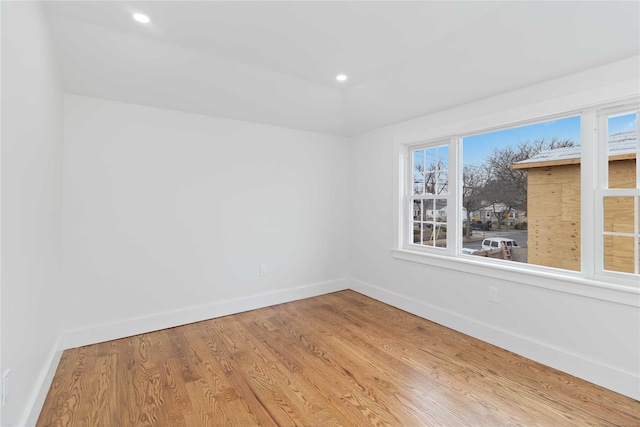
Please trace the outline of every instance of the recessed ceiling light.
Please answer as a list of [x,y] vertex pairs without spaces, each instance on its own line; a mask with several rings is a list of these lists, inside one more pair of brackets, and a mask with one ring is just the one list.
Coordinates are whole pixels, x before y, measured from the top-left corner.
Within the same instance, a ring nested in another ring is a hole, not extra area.
[[336,80],[339,81],[345,81],[347,80],[347,76],[344,74],[339,74],[336,76]]
[[135,13],[132,15],[135,21],[142,23],[148,23],[150,22],[150,18],[146,15],[141,13]]

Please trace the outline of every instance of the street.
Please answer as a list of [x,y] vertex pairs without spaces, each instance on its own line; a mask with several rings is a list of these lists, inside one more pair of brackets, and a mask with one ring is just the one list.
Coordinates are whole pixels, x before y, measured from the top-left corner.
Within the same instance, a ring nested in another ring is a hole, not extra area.
[[478,238],[479,239],[469,242],[465,242],[462,247],[466,248],[480,250],[483,239],[493,237],[503,237],[515,240],[520,247],[527,248],[527,230],[491,230],[487,231],[475,230],[474,229],[472,239]]

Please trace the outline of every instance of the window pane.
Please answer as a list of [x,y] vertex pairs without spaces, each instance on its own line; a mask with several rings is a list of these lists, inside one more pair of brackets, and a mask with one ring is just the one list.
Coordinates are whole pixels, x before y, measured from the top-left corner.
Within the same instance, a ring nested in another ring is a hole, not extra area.
[[636,133],[637,121],[635,111],[634,113],[608,117],[608,153],[609,157],[608,170],[608,188],[635,188],[637,184],[636,177],[636,171],[637,165],[635,157],[638,151],[638,143]]
[[425,221],[433,222],[434,220],[433,216],[433,212],[435,208],[435,200],[431,199],[426,199],[428,200],[423,200],[423,216],[422,220]]
[[424,190],[424,150],[417,150],[413,152],[413,162],[412,166],[413,176],[413,194],[423,194]]
[[425,150],[425,167],[427,171],[434,171],[437,169],[438,163],[437,152],[437,148],[430,148]]
[[568,118],[466,137],[462,141],[463,170],[462,189],[462,217],[466,225],[462,246],[467,249],[482,249],[482,239],[492,239],[485,247],[495,247],[493,251],[489,250],[488,256],[501,258],[500,239],[518,242],[511,253],[514,261],[580,271],[580,179],[580,116]]
[[608,182],[602,201],[603,205],[603,267],[605,271],[611,271],[638,274],[638,256],[640,241],[640,236],[637,232],[640,228],[640,217],[638,211],[639,197],[630,195],[635,191],[629,189],[638,188],[637,156],[638,152],[637,129],[637,116],[636,112],[607,116],[607,157],[602,159],[607,169]]
[[607,232],[634,233],[634,224],[635,214],[634,197],[612,197],[608,196],[604,198],[604,231]]
[[413,243],[417,244],[421,244],[422,240],[422,224],[420,223],[413,223]]
[[428,172],[426,173],[425,174],[425,194],[430,194],[432,195],[437,194],[436,189],[436,173],[434,172]]
[[634,238],[626,236],[618,236],[604,235],[604,270],[629,273],[634,273]]
[[413,220],[420,220],[421,216],[422,209],[421,206],[421,201],[419,200],[414,200],[412,204],[413,208]]
[[436,222],[446,222],[447,220],[447,205],[446,200],[441,199],[437,199],[435,200],[435,204],[434,217]]
[[415,179],[414,177],[414,184],[413,193],[417,195],[423,194],[424,192],[424,181],[420,179]]
[[448,177],[448,145],[441,145],[421,148],[411,151],[410,157],[412,165],[411,178],[413,182],[413,187],[408,195],[411,199],[411,221],[410,242],[416,245],[436,247],[446,247],[447,211]]
[[424,150],[424,167],[420,175],[424,177],[424,194],[447,194],[448,190],[448,146],[439,146]]
[[432,233],[430,237],[430,243],[437,247],[446,248],[446,224],[437,223],[432,229]]
[[436,173],[436,194],[443,195],[448,194],[448,172],[444,171],[443,171]]
[[448,170],[449,148],[448,146],[442,146],[437,148],[438,152],[437,151],[439,163],[439,170]]

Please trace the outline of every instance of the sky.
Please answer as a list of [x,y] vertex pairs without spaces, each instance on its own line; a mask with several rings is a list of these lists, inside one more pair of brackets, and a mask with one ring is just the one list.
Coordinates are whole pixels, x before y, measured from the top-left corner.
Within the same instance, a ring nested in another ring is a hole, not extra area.
[[635,114],[628,114],[620,116],[609,118],[608,129],[609,127],[609,135],[617,133],[626,131],[635,130],[637,125],[637,119]]
[[[529,141],[544,138],[550,140],[554,135],[560,139],[571,139],[576,145],[580,145],[580,116],[575,116],[551,121],[471,136],[463,138],[463,161],[464,165],[474,164],[478,165],[497,148],[502,148],[511,145],[516,145],[520,142]],[[636,129],[636,115],[635,113],[609,118],[609,135],[621,132]]]

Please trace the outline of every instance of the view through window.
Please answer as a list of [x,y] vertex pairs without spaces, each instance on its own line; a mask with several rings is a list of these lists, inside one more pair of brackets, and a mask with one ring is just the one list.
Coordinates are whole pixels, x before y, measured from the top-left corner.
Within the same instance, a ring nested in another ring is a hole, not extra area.
[[446,247],[447,221],[447,211],[449,191],[449,181],[448,170],[449,158],[447,145],[416,149],[412,153],[412,163],[413,179],[411,203],[412,207],[412,226],[413,234],[411,241],[415,244],[442,248]]
[[[402,225],[406,237],[402,240],[408,249],[485,260],[489,258],[579,272],[588,277],[615,279],[622,284],[636,284],[640,271],[640,173],[637,167],[637,158],[640,151],[637,134],[639,112],[636,107],[610,108],[543,122],[489,132],[451,137],[437,141],[407,146],[409,171],[404,211],[409,211]],[[595,132],[584,139],[590,143],[583,152],[581,131],[590,131],[593,122]],[[594,161],[587,167],[582,164],[583,157]],[[593,191],[582,191],[582,185],[593,186]]]
[[602,226],[603,240],[603,267],[604,271],[637,274],[639,273],[640,252],[640,221],[639,208],[640,180],[637,169],[637,154],[639,150],[637,135],[637,112],[606,116],[606,123],[608,144],[607,149],[608,161],[606,167],[606,187],[603,192],[603,222]]
[[580,270],[580,156],[580,116],[464,137],[462,143],[463,172],[462,183],[463,253],[573,270]]

